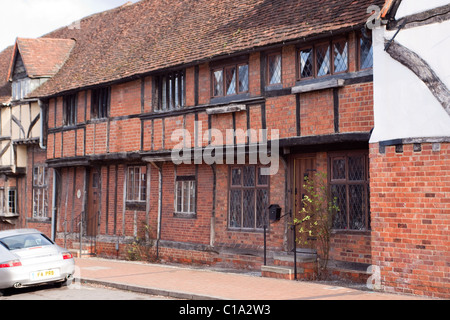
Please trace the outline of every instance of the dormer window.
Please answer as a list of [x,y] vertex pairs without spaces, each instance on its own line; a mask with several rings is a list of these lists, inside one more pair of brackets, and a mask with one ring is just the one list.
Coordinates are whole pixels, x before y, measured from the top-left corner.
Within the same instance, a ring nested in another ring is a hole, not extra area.
[[32,92],[57,73],[67,59],[71,51],[75,45],[75,41],[71,39],[53,39],[47,38],[31,39],[17,38],[8,73],[8,80],[12,82],[12,90],[11,95],[13,101],[19,101],[27,98]]

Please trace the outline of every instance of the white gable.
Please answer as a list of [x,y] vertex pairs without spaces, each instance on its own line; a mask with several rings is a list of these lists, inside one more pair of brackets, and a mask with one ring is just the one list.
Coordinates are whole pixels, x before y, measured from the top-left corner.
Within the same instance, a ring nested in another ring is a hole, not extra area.
[[[391,57],[385,50],[385,40],[389,41],[394,37],[396,30],[388,31],[382,26],[374,31],[374,93],[375,127],[372,135],[371,142],[408,138],[422,138],[450,136],[450,116],[421,79],[409,69]],[[395,41],[420,56],[430,66],[445,85],[450,89],[450,65],[449,61],[450,43],[450,20],[440,23],[435,23],[401,30],[396,37]],[[432,9],[432,3],[437,7],[444,5],[448,5],[449,1],[434,0],[421,1],[415,0],[403,1],[396,16],[413,14],[425,10]]]
[[397,20],[409,15],[416,14],[428,10],[439,7],[444,6],[449,4],[449,0],[402,0],[397,12],[396,17]]

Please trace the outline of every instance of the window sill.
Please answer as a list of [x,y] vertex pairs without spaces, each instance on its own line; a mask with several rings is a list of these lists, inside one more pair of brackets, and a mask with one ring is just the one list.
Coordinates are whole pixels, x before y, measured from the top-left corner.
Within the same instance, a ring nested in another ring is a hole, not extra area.
[[292,88],[292,92],[293,94],[304,93],[321,90],[334,88],[343,87],[344,86],[345,80],[341,79],[320,79],[320,81],[317,81],[313,83],[307,83],[298,85]]
[[128,210],[145,211],[146,211],[146,202],[144,201],[127,201],[126,204],[126,209]]
[[244,104],[232,104],[222,107],[217,107],[206,109],[206,112],[208,115],[221,114],[231,113],[245,111],[247,110],[247,106]]
[[20,214],[16,213],[0,213],[0,218],[17,218],[21,215]]
[[320,78],[316,78],[308,79],[297,81],[296,86],[292,87],[292,93],[295,94],[327,89],[338,88],[351,83],[358,80],[364,79],[367,77],[373,77],[373,69],[372,68],[359,71],[346,73],[341,73]]
[[27,222],[32,223],[51,223],[51,218],[45,217],[47,218],[42,218],[35,217],[27,219]]
[[242,101],[247,100],[250,98],[250,94],[248,93],[240,93],[242,94],[227,95],[229,96],[212,97],[210,100],[210,104],[230,104]]
[[337,230],[335,229],[330,232],[333,234],[340,234],[357,235],[361,235],[370,236],[371,234],[371,230]]
[[[256,233],[260,234],[264,233],[264,229],[263,228],[261,229],[242,228],[232,227],[228,227],[228,232],[239,232],[252,233]],[[267,232],[269,232],[269,226],[267,229]]]
[[190,219],[197,219],[197,214],[195,213],[188,213],[174,212],[173,215],[175,218]]

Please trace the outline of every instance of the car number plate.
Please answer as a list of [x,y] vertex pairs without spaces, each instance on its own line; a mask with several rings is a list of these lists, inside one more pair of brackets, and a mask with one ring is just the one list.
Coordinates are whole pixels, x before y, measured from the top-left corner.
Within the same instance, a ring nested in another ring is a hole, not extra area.
[[34,272],[33,271],[30,275],[30,279],[34,281],[35,280],[44,280],[53,278],[58,277],[60,276],[60,272],[59,269],[53,269],[49,270],[46,270]]

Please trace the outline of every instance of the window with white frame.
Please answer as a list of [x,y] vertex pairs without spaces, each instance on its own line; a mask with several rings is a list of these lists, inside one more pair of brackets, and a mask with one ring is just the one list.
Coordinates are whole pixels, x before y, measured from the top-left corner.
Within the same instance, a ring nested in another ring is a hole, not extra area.
[[48,189],[47,168],[44,166],[35,166],[33,170],[33,218],[48,218]]
[[15,188],[11,188],[8,192],[8,213],[11,214],[17,214],[17,191]]
[[195,215],[196,209],[196,180],[195,176],[177,176],[176,180],[175,193],[175,214],[191,215]]
[[7,211],[7,206],[6,208],[7,201],[5,195],[5,190],[4,188],[0,188],[0,215],[5,214]]
[[136,202],[143,202],[146,200],[147,186],[147,170],[146,166],[128,166],[127,187],[127,201]]

